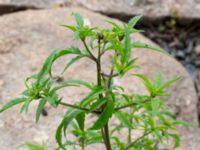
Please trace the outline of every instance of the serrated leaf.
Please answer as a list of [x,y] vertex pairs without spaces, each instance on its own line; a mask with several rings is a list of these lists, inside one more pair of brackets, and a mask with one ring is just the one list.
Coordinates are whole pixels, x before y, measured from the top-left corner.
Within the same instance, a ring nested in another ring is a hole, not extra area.
[[91,130],[97,130],[101,128],[107,123],[109,119],[112,115],[114,111],[114,102],[112,100],[108,99],[107,104],[103,112],[102,113],[90,129]]
[[18,98],[14,99],[5,104],[0,110],[0,114],[1,113],[6,110],[20,103],[22,103],[26,101],[28,99],[24,98]]
[[128,115],[126,115],[122,112],[118,111],[116,112],[115,113],[116,119],[117,117],[119,121],[126,126],[131,129],[133,128],[133,126],[129,119],[131,119],[126,116]]
[[44,107],[47,101],[47,98],[43,98],[45,99],[41,99],[38,105],[36,112],[36,122],[38,122],[43,109],[44,109]]

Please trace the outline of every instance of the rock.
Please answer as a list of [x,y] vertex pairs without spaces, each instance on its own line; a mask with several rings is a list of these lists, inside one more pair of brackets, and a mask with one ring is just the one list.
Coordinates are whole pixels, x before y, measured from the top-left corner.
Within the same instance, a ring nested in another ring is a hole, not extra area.
[[[104,20],[111,19],[81,8],[70,8],[64,9],[28,11],[11,14],[0,17],[0,31],[0,41],[14,41],[14,46],[0,55],[0,66],[1,70],[0,74],[0,78],[3,82],[3,90],[0,90],[0,102],[5,103],[11,99],[17,97],[23,91],[24,87],[23,82],[26,77],[34,73],[39,71],[44,60],[53,49],[69,47],[72,43],[79,44],[73,41],[71,32],[60,26],[62,24],[73,24],[74,20],[71,15],[72,12],[78,12],[87,19],[87,23],[93,26],[99,26],[104,27],[109,25]],[[133,71],[137,73],[143,73],[152,78],[157,71],[162,71],[166,81],[178,75],[180,75],[185,78],[170,88],[171,95],[167,101],[171,109],[178,114],[178,118],[197,125],[197,97],[192,80],[183,66],[171,57],[143,49],[136,49],[132,52],[134,56],[139,58],[138,64],[142,65],[141,69],[135,70]],[[57,109],[48,108],[48,116],[42,117],[39,123],[35,124],[34,119],[37,102],[32,104],[28,113],[29,114],[19,114],[19,107],[15,107],[7,111],[0,115],[0,118],[3,122],[4,128],[0,128],[0,144],[1,150],[10,150],[17,149],[22,143],[33,140],[38,141],[36,136],[40,130],[43,133],[41,139],[48,143],[51,147],[51,149],[55,149],[55,143],[54,134],[57,126],[60,122],[65,110],[62,106]],[[94,81],[97,79],[93,75],[96,68],[90,61],[84,60],[73,65],[64,76],[65,80],[71,78],[76,79],[81,79],[89,81]],[[195,129],[190,127],[179,127],[182,141],[181,150],[196,150],[200,145],[199,129]],[[125,79],[116,81],[118,84],[125,85],[129,91],[146,93],[146,91],[139,80],[128,75]],[[87,91],[83,89],[80,92],[76,87],[64,90],[63,94],[64,100],[72,103],[85,95]],[[134,34],[134,39],[153,44],[150,40],[139,34]],[[55,64],[55,70],[62,70],[66,61],[62,59]],[[10,46],[8,42],[2,42],[0,48]],[[104,63],[108,62],[107,58]],[[97,149],[103,149],[98,147]]]
[[14,6],[19,6],[23,7],[25,6],[28,8],[49,8],[61,6],[67,6],[71,5],[78,6],[82,6],[91,10],[101,12],[107,14],[118,16],[123,15],[131,16],[136,15],[142,15],[147,17],[151,17],[157,18],[169,16],[175,17],[188,18],[200,18],[200,2],[196,0],[183,0],[179,1],[169,0],[164,1],[156,0],[108,0],[110,1],[104,0],[0,0],[0,7],[2,4],[2,9],[4,5],[9,6],[9,5]]
[[195,53],[198,55],[200,55],[200,45],[197,45],[195,48]]

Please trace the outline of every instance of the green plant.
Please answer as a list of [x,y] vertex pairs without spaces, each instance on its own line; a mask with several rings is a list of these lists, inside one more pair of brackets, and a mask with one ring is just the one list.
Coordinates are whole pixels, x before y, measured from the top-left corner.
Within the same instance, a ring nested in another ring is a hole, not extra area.
[[[132,34],[138,32],[142,32],[142,30],[138,30],[134,28],[136,24],[140,19],[140,16],[132,18],[127,24],[119,25],[114,22],[106,21],[113,27],[106,29],[92,28],[84,24],[83,18],[79,14],[74,13],[77,25],[73,26],[69,25],[63,25],[74,33],[74,38],[80,40],[83,44],[84,48],[80,49],[74,46],[64,49],[53,51],[47,59],[39,73],[30,77],[25,80],[26,89],[22,94],[22,96],[11,101],[6,104],[1,108],[0,113],[17,104],[23,103],[21,112],[28,110],[29,104],[33,101],[38,101],[38,106],[36,112],[36,121],[37,123],[44,107],[48,102],[53,107],[66,106],[66,113],[63,118],[57,129],[55,137],[58,145],[58,149],[65,149],[69,147],[85,149],[89,144],[104,143],[107,150],[115,149],[124,150],[132,149],[133,150],[158,150],[161,143],[171,138],[175,140],[174,148],[179,147],[179,137],[176,131],[175,125],[184,123],[185,122],[177,121],[175,115],[169,112],[162,97],[167,96],[165,89],[181,78],[178,78],[163,83],[161,74],[156,74],[155,78],[152,82],[144,74],[133,74],[132,76],[141,79],[149,93],[148,95],[143,95],[139,93],[126,93],[123,87],[114,84],[113,79],[118,77],[122,78],[128,71],[137,67],[136,62],[136,58],[131,58],[131,52],[133,48],[146,48],[163,53],[163,49],[140,42],[134,42],[130,39]],[[97,83],[91,83],[81,80],[66,80],[58,82],[56,78],[52,76],[52,66],[55,61],[65,55],[74,55],[74,58],[70,60],[64,69],[63,74],[73,64],[83,58],[88,58],[95,64],[97,69],[96,73]],[[82,86],[90,90],[86,97],[75,104],[64,103],[57,93],[60,89],[69,87],[70,86]],[[112,62],[109,73],[102,73],[101,57],[108,52],[112,52]],[[85,125],[88,115],[92,115],[96,116],[96,120],[88,126]],[[116,124],[109,125],[109,121],[111,117],[116,118]],[[123,136],[127,136],[126,139],[120,139],[120,135],[124,130],[128,132],[123,132]],[[73,138],[67,138],[67,135],[73,135]],[[139,136],[133,134],[139,131]]]

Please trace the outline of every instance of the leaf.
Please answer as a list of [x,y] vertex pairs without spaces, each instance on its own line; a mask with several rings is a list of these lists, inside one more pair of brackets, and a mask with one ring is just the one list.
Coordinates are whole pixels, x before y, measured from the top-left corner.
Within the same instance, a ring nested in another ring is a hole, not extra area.
[[161,84],[162,86],[162,74],[159,72],[157,72],[154,79],[153,84],[154,88],[157,89]]
[[128,25],[129,27],[133,28],[141,18],[143,16],[137,16],[133,17],[133,18],[129,20]]
[[73,14],[75,17],[77,24],[79,28],[83,27],[84,23],[84,21],[82,17],[79,13],[73,13]]
[[45,147],[43,145],[31,143],[27,142],[28,143],[26,143],[22,145],[26,147],[30,150],[45,150]]
[[66,129],[73,119],[77,117],[76,116],[82,112],[83,111],[75,110],[70,109],[66,115],[64,117],[62,121],[58,127],[56,131],[56,141],[58,144],[60,149],[61,147],[63,150],[67,150],[66,149],[64,146],[62,142],[62,130],[64,130],[64,134],[66,135]]
[[64,81],[58,86],[52,89],[52,92],[54,92],[64,87],[71,86],[83,86],[89,89],[92,89],[92,85],[88,82],[81,80],[68,80]]
[[45,74],[49,73],[51,76],[51,68],[55,60],[62,56],[70,54],[82,55],[82,56],[84,55],[85,57],[85,55],[81,53],[80,49],[79,49],[75,47],[71,47],[69,48],[60,50],[56,50],[52,52],[48,58],[46,60],[41,70],[38,75],[37,80],[38,78],[38,82],[42,79]]
[[80,129],[83,131],[84,131],[84,127],[85,123],[84,125],[85,121],[85,112],[82,112],[76,116],[76,120],[78,124]]
[[122,52],[121,53],[121,63],[124,64],[128,61],[130,57],[131,50],[132,46],[131,48],[131,42],[130,33],[127,26],[124,26],[125,36],[124,44],[124,48]]
[[127,116],[128,115],[123,114],[125,113],[119,111],[115,112],[115,114],[116,118],[118,118],[118,120],[129,128],[131,128],[132,130],[133,126],[129,120]]
[[104,92],[104,88],[102,87],[98,87],[98,86],[94,88],[93,88],[91,92],[82,100],[81,99],[80,106],[87,106],[90,102],[92,100],[98,96],[100,96],[98,95]]
[[99,108],[104,104],[106,103],[106,99],[105,98],[103,99],[97,99],[97,101],[92,104],[90,108],[90,112],[91,112]]
[[43,98],[45,99],[41,99],[37,108],[36,113],[36,122],[38,122],[43,109],[44,109],[44,107],[47,101],[47,98]]
[[114,102],[112,100],[108,99],[107,104],[104,110],[97,120],[90,129],[91,130],[97,130],[101,128],[107,123],[109,119],[112,115],[114,111]]
[[28,110],[29,105],[32,100],[30,99],[31,100],[26,100],[23,105],[20,112],[22,113],[23,111],[27,112]]
[[156,91],[161,91],[168,87],[177,81],[182,79],[182,77],[176,77],[176,78],[165,83]]
[[176,148],[180,146],[180,139],[179,135],[175,134],[167,134],[174,139],[175,143],[174,144],[174,148]]
[[143,80],[144,83],[147,89],[150,93],[153,93],[154,91],[151,81],[144,75],[140,74],[133,74],[131,75],[136,76]]
[[68,111],[70,112],[66,114],[64,119],[63,122],[64,122],[63,127],[64,135],[66,135],[66,130],[68,126],[74,118],[75,118],[81,113],[83,112],[80,110],[70,110],[72,111]]
[[5,104],[0,110],[0,114],[1,113],[6,110],[20,103],[22,103],[26,101],[28,99],[24,98],[18,98],[14,99]]
[[67,28],[73,31],[74,32],[78,29],[74,26],[66,25],[62,25],[62,26]]
[[149,49],[159,52],[166,54],[167,54],[167,52],[161,48],[156,46],[150,45],[145,43],[139,42],[136,42],[132,43],[132,48],[142,48]]
[[77,56],[75,57],[69,61],[62,72],[62,74],[73,64],[77,61],[81,59],[82,58],[84,57],[82,56]]

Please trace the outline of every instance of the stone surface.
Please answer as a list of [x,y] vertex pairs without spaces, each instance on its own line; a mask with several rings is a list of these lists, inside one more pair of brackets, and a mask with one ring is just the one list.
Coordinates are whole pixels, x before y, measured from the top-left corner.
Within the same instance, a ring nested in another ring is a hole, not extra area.
[[132,0],[96,0],[0,0],[0,7],[2,4],[2,8],[3,10],[3,5],[22,6],[32,7],[39,8],[50,8],[60,6],[78,5],[90,9],[94,11],[102,12],[106,14],[122,15],[126,15],[130,16],[135,15],[141,15],[151,17],[156,17],[175,16],[187,18],[200,18],[200,4],[199,0],[176,0],[178,1],[170,0]]
[[[17,97],[23,91],[24,87],[23,82],[26,77],[39,70],[44,60],[53,49],[60,48],[64,48],[73,44],[80,44],[72,40],[72,33],[61,27],[58,25],[65,24],[73,24],[74,20],[71,15],[72,12],[78,12],[86,18],[87,23],[93,26],[107,27],[108,25],[104,20],[110,19],[104,16],[79,8],[66,8],[63,9],[31,11],[21,12],[0,17],[0,31],[0,88],[0,106],[11,99]],[[151,79],[157,70],[163,72],[166,81],[178,75],[184,76],[183,80],[178,82],[169,89],[171,95],[168,99],[168,103],[171,109],[177,114],[179,119],[182,119],[191,123],[197,124],[197,107],[196,109],[197,98],[191,78],[181,65],[171,57],[143,49],[137,49],[133,51],[133,55],[139,58],[138,62],[143,68],[133,71],[147,74]],[[66,110],[61,107],[55,110],[47,105],[48,117],[42,117],[38,125],[34,121],[35,109],[37,104],[33,103],[28,114],[19,114],[19,107],[15,107],[0,115],[0,144],[1,150],[8,150],[19,149],[19,146],[25,141],[31,141],[36,142],[40,141],[46,143],[51,146],[50,150],[55,148],[55,144],[54,135],[56,127],[59,124],[61,117]],[[89,81],[96,81],[95,76],[93,76],[96,67],[89,61],[83,60],[69,69],[64,78],[83,79]],[[181,134],[182,142],[180,150],[196,150],[200,145],[199,129],[184,127],[179,128]],[[139,80],[128,75],[125,79],[116,81],[119,84],[125,85],[129,91],[136,92],[146,92],[146,91]],[[67,101],[72,103],[79,98],[84,96],[87,91],[83,90],[77,92],[77,88],[71,88],[64,91],[63,98]],[[150,40],[139,34],[134,34],[134,39],[153,44]],[[66,61],[62,59],[57,63],[55,65],[55,70],[61,71]],[[103,148],[98,147],[99,150]],[[108,61],[106,58],[105,63]]]

